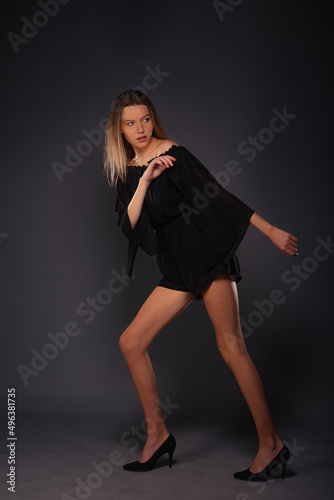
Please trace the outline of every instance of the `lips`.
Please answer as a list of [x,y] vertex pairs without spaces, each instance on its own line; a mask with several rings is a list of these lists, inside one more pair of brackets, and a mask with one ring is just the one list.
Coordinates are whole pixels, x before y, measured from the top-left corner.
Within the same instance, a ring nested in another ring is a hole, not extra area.
[[136,139],[138,140],[136,141],[141,142],[145,142],[147,138],[147,136],[142,136]]

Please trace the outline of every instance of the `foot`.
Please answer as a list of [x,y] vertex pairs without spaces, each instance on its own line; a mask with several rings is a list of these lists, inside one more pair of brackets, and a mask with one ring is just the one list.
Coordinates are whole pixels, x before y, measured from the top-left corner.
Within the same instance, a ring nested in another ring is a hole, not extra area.
[[152,436],[148,436],[141,457],[139,460],[140,464],[141,463],[145,462],[151,458],[155,452],[169,436],[170,433],[166,429],[165,431],[159,434]]
[[276,455],[280,452],[283,447],[283,443],[279,438],[270,445],[264,445],[259,447],[259,450],[250,469],[249,469],[251,473],[258,473],[265,469],[270,462],[274,459]]

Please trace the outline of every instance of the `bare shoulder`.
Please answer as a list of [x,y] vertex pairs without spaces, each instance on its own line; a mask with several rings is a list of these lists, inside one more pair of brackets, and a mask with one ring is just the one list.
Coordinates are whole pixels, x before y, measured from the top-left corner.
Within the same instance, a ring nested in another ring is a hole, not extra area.
[[159,154],[161,154],[167,151],[173,146],[178,146],[178,144],[176,142],[169,139],[165,139],[167,140],[163,140],[159,146]]

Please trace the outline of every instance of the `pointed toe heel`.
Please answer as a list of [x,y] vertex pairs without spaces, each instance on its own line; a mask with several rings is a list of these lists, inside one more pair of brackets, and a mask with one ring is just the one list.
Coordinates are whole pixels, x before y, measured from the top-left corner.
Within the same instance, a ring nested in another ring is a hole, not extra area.
[[140,472],[149,471],[153,469],[155,465],[158,460],[164,453],[168,453],[169,457],[169,468],[173,467],[172,466],[172,460],[174,452],[176,445],[176,441],[173,435],[171,433],[169,436],[155,452],[150,459],[145,462],[141,462],[137,461],[133,462],[123,465],[123,469],[129,471]]
[[284,445],[282,449],[268,465],[261,472],[257,473],[252,473],[249,468],[243,471],[237,472],[232,475],[236,479],[253,482],[262,482],[281,477],[284,480],[286,467],[288,461],[290,457],[290,453],[288,448]]

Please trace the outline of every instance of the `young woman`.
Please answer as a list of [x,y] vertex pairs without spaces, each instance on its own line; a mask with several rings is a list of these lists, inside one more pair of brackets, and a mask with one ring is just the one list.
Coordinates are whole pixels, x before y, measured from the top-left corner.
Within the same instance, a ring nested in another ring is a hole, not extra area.
[[138,91],[128,90],[119,95],[114,102],[107,126],[104,165],[110,184],[117,186],[116,209],[119,215],[118,224],[129,240],[127,270],[131,278],[137,249],[141,247],[148,255],[156,255],[162,278],[144,303],[135,317],[120,337],[119,345],[128,365],[142,404],[147,426],[147,438],[140,460],[124,465],[124,470],[139,471],[151,470],[162,455],[168,452],[170,468],[176,443],[175,438],[168,431],[160,408],[155,376],[147,349],[159,332],[189,305],[193,299],[203,300],[215,331],[218,348],[223,358],[233,372],[250,409],[258,433],[259,449],[250,468],[234,474],[235,479],[261,481],[284,476],[289,451],[276,432],[269,410],[260,378],[247,351],[240,326],[236,283],[241,279],[239,263],[235,253],[250,223],[260,230],[282,252],[291,256],[297,255],[297,238],[267,222],[235,196],[227,192],[201,163],[185,148],[168,139],[155,108],[147,96]]

